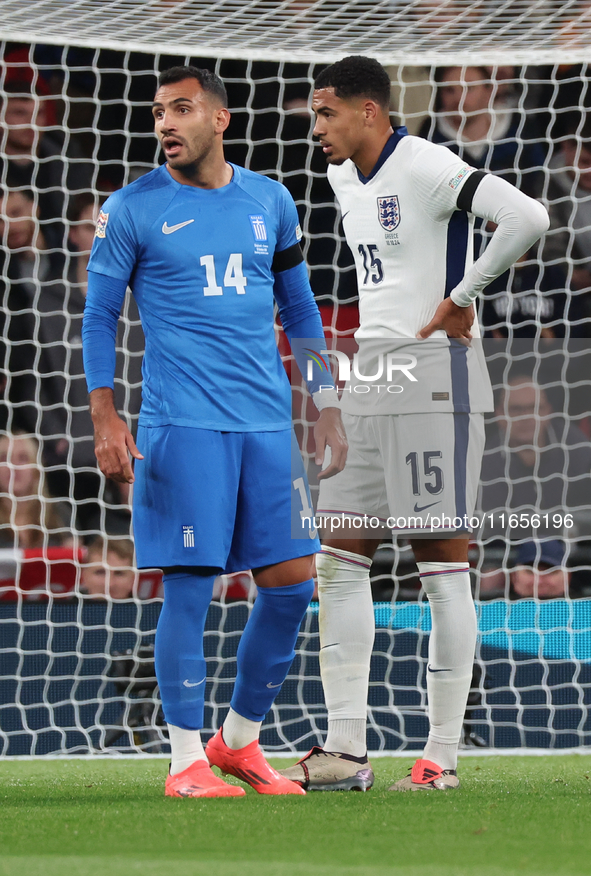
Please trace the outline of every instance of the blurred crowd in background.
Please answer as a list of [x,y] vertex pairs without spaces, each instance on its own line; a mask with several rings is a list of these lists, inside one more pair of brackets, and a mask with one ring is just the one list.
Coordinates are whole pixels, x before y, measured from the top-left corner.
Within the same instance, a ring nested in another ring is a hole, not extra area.
[[[154,56],[113,51],[5,44],[0,69],[0,269],[2,344],[0,351],[0,568],[17,556],[17,578],[30,558],[70,559],[79,571],[71,588],[61,586],[55,569],[47,575],[46,592],[126,599],[159,596],[157,578],[144,588],[133,564],[129,489],[104,479],[97,469],[82,360],[81,331],[87,280],[86,270],[98,211],[109,193],[154,168],[160,160],[149,108],[155,87]],[[477,596],[554,597],[591,593],[591,369],[588,351],[591,334],[591,97],[585,65],[550,68],[479,67],[393,67],[393,124],[406,124],[408,132],[448,146],[472,165],[502,176],[549,207],[552,228],[539,243],[487,289],[478,312],[485,340],[502,344],[502,363],[491,366],[497,406],[489,421],[480,505],[482,512],[498,509],[575,515],[575,526],[505,533],[484,527],[473,550]],[[232,115],[225,151],[229,160],[280,179],[293,194],[300,211],[311,280],[329,335],[349,334],[357,320],[355,274],[326,176],[324,156],[313,145],[309,104],[314,65],[194,59],[193,64],[215,68],[227,84]],[[133,299],[128,295],[119,325],[116,383],[116,405],[133,429],[140,409],[143,336]],[[418,599],[420,587],[405,543],[393,546],[386,540],[374,563],[374,598]],[[248,572],[232,580],[220,577],[217,598],[246,598],[254,592]],[[485,246],[493,228],[479,226],[475,249]],[[161,68],[180,62],[176,57],[160,57]]]

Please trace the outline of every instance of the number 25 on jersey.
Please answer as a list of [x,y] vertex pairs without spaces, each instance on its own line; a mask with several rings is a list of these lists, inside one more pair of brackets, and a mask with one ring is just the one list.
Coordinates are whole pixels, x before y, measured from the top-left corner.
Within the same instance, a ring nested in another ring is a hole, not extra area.
[[243,273],[242,264],[242,253],[231,253],[228,259],[223,279],[224,287],[219,286],[217,282],[215,261],[213,255],[205,255],[200,258],[200,264],[205,267],[207,285],[202,289],[205,296],[223,295],[224,289],[235,288],[237,294],[245,294],[247,284],[247,280]]

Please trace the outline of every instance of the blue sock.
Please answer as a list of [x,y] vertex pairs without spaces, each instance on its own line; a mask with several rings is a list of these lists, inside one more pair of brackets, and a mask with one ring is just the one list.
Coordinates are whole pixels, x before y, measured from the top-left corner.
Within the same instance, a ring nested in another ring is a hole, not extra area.
[[192,570],[163,575],[164,601],[157,627],[155,646],[155,659],[156,673],[166,722],[187,730],[200,729],[203,725],[206,666],[203,648],[203,637],[205,622],[212,594],[215,575],[201,575]]
[[237,676],[231,703],[231,707],[241,716],[253,721],[262,721],[271,707],[287,674],[295,655],[294,650],[301,623],[313,593],[314,585],[311,579],[301,583],[284,587],[260,588],[251,614],[240,641],[237,654]]

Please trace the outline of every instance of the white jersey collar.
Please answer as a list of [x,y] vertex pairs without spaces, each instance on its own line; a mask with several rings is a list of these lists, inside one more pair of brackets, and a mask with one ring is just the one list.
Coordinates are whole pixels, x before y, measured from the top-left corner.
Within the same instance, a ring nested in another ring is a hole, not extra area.
[[376,175],[386,161],[394,151],[403,137],[409,135],[406,126],[400,126],[395,129],[384,146],[380,155],[376,163],[368,176],[364,176],[359,169],[356,167],[358,177],[361,183],[366,184]]

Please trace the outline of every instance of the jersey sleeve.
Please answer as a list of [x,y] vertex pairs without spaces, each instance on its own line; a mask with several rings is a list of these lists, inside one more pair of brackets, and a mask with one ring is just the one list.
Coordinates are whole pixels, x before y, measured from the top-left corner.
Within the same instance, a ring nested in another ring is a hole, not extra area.
[[279,216],[276,252],[282,252],[300,243],[302,236],[296,205],[291,195],[285,187],[281,185],[277,208]]
[[137,238],[128,202],[122,197],[122,192],[118,192],[107,199],[100,212],[97,223],[95,237],[87,270],[117,279],[129,282],[137,261],[138,253]]
[[458,209],[458,196],[466,182],[477,170],[458,157],[446,147],[426,142],[423,148],[418,152],[411,164],[411,175],[417,196],[425,212],[435,221],[447,221],[453,212]]
[[88,289],[84,313],[82,332],[84,367],[89,393],[100,387],[114,388],[114,378],[116,359],[115,345],[118,320],[126,289],[126,281],[88,271]]
[[526,195],[501,178],[487,173],[474,194],[472,208],[474,215],[493,222],[497,227],[487,247],[475,263],[469,268],[460,282],[451,292],[450,296],[453,302],[461,307],[468,307],[484,288],[511,266],[517,259],[529,249],[549,227],[548,213],[542,204]]

